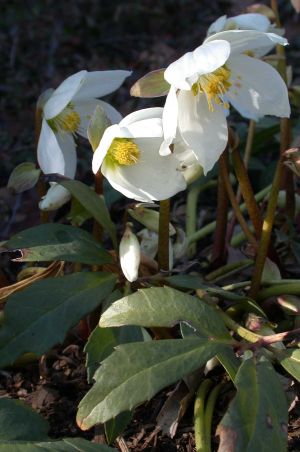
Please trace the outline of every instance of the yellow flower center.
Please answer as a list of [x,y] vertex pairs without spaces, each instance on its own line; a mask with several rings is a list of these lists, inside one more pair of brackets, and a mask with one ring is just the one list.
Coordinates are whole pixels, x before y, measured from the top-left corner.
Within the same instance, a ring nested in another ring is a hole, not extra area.
[[230,87],[231,83],[229,80],[231,76],[231,72],[225,65],[219,68],[215,71],[213,73],[201,75],[196,83],[194,83],[192,87],[192,91],[195,96],[199,93],[204,93],[207,99],[208,105],[210,111],[214,111],[214,103],[219,105],[223,104],[224,108],[229,108],[228,103],[224,101],[223,97]]
[[70,133],[77,133],[80,123],[80,117],[78,113],[74,109],[74,107],[70,102],[57,116],[47,121],[50,126],[54,132],[58,132],[58,131]]
[[113,162],[112,163],[116,164],[129,166],[135,164],[139,161],[140,157],[140,151],[138,147],[132,139],[126,138],[115,138],[112,142],[107,152],[106,158]]

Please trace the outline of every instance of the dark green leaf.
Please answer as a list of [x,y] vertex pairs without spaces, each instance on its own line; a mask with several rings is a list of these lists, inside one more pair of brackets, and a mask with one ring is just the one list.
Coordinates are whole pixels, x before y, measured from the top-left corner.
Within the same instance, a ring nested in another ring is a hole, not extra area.
[[95,375],[96,383],[80,403],[77,418],[77,422],[81,429],[86,430],[98,423],[103,423],[124,411],[131,410],[140,403],[150,399],[160,390],[202,366],[206,361],[226,348],[225,342],[216,340],[198,339],[186,339],[154,341],[141,343],[135,343],[118,346],[114,352],[105,360]]
[[126,326],[119,328],[101,328],[97,326],[91,334],[85,347],[85,353],[87,354],[86,363],[89,384],[91,383],[94,374],[100,363],[112,353],[114,348],[115,347],[120,344],[143,341],[143,335],[140,327]]
[[97,307],[112,290],[116,279],[113,274],[103,273],[85,273],[81,272],[58,278],[50,278],[46,280],[36,282],[24,290],[9,297],[4,310],[4,324],[0,331],[0,367],[13,363],[17,357],[26,352],[32,352],[39,356],[48,350],[54,345],[62,342],[69,328],[75,325],[84,316]]
[[281,384],[271,364],[266,360],[255,363],[253,359],[248,359],[243,362],[238,372],[236,379],[237,394],[231,403],[227,412],[223,418],[216,433],[220,435],[220,442],[219,451],[252,452],[262,451],[267,452],[285,452],[287,449],[287,423],[288,408],[286,398]]
[[186,322],[194,328],[201,336],[229,338],[230,337],[222,319],[215,309],[202,300],[168,287],[160,288],[155,288],[144,289],[121,299],[114,303],[102,316],[100,322],[100,326],[119,326],[129,324],[143,326],[171,327],[182,321]]
[[18,441],[14,442],[0,443],[0,452],[45,452],[49,451],[56,452],[109,452],[116,451],[116,449],[103,445],[92,443],[88,441],[81,438],[66,438],[60,441],[36,442],[32,442]]
[[115,248],[117,248],[116,231],[115,226],[111,220],[109,213],[104,201],[103,197],[100,196],[93,190],[91,188],[79,181],[73,180],[58,181],[59,185],[60,184],[68,190],[69,190],[73,197],[77,199],[84,207],[103,228],[103,229],[107,231],[112,241]]
[[94,239],[92,235],[87,232],[76,227],[52,223],[50,224],[44,224],[30,228],[17,234],[5,243],[5,248],[10,249],[19,249],[21,253],[21,257],[14,260],[19,262],[30,261],[41,261],[64,260],[72,262],[78,262],[91,265],[96,264],[112,263],[112,257],[104,250],[102,245]]
[[0,398],[0,423],[1,427],[0,432],[0,441],[26,440],[27,441],[40,441],[48,438],[47,433],[49,426],[46,420],[42,418],[39,414],[23,403],[17,400],[5,398]]
[[104,424],[105,428],[105,432],[108,444],[112,444],[113,441],[120,435],[121,435],[124,430],[130,422],[132,419],[132,412],[130,411],[125,411],[125,412],[118,414],[115,418],[111,419]]

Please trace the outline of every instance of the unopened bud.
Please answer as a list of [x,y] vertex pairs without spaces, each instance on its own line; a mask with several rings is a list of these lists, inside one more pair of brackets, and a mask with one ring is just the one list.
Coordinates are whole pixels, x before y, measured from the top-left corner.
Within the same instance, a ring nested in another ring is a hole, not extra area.
[[51,211],[57,209],[66,203],[71,199],[71,195],[69,191],[60,185],[54,182],[50,182],[50,187],[45,195],[39,203],[39,208],[44,211]]
[[296,148],[291,148],[287,150],[284,153],[284,157],[285,155],[286,159],[283,163],[289,168],[299,177],[300,177],[300,148],[298,147],[294,147]]
[[138,240],[136,236],[132,231],[132,224],[127,222],[125,231],[123,236],[120,242],[119,251],[120,259],[120,263],[123,273],[127,280],[131,282],[135,281],[138,277],[138,270],[140,262],[140,246]]
[[[159,212],[154,210],[145,208],[142,204],[137,204],[134,209],[128,209],[128,212],[131,216],[133,218],[150,230],[158,233],[159,229]],[[172,224],[169,222],[169,236],[175,235],[176,231]]]

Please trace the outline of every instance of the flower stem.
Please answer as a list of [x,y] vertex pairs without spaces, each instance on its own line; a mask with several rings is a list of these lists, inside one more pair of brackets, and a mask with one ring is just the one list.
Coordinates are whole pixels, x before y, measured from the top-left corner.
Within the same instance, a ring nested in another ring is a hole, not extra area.
[[209,379],[205,379],[200,385],[198,390],[196,394],[196,397],[194,405],[194,422],[195,436],[196,452],[210,452],[210,438],[207,437],[206,432],[206,428],[204,412],[205,399],[209,390],[212,385],[212,381]]
[[159,227],[158,252],[158,260],[159,270],[168,271],[169,269],[169,227],[170,205],[170,200],[169,199],[165,200],[161,200],[160,203]]
[[205,280],[215,284],[217,282],[220,280],[225,278],[234,273],[238,270],[244,269],[254,264],[252,259],[245,259],[243,260],[227,264],[211,272],[205,276]]
[[239,182],[242,195],[246,204],[247,208],[250,218],[255,230],[256,236],[258,238],[260,237],[262,224],[261,213],[258,205],[256,201],[248,175],[246,168],[237,149],[232,150],[232,160],[235,171]]
[[[194,233],[189,236],[188,237],[188,244],[195,242],[204,238],[215,230],[216,226],[216,221],[212,221],[214,222],[209,223]],[[269,185],[256,194],[255,197],[256,201],[259,202],[265,198],[268,194],[270,192],[271,186],[272,185]],[[246,204],[244,202],[240,207],[241,211],[243,212],[247,210]],[[229,214],[229,218],[230,218],[232,214]]]
[[[197,220],[197,204],[199,196],[203,191],[213,187],[217,186],[217,180],[211,180],[206,183],[199,185],[193,185],[189,188],[187,196],[186,213],[186,234],[187,236],[191,235],[196,232]],[[196,244],[192,243],[188,249],[188,257],[191,258],[193,257],[196,251]]]
[[217,199],[216,230],[215,228],[214,242],[212,250],[212,257],[211,259],[213,268],[216,268],[224,264],[226,257],[226,232],[227,228],[228,206],[229,202],[224,182],[222,175],[220,163],[222,160],[224,165],[227,165],[228,157],[227,151],[224,151],[219,160],[218,190]]
[[[42,124],[42,110],[37,105],[35,113],[35,142],[36,150],[37,150]],[[37,184],[37,191],[40,198],[41,198],[45,195],[47,191],[45,181],[40,177]],[[40,220],[42,224],[47,223],[49,220],[49,213],[46,211],[40,210]]]
[[223,310],[218,309],[218,313],[220,314],[223,319],[226,326],[232,330],[236,333],[241,337],[249,342],[254,343],[258,341],[263,337],[243,327],[232,319],[231,318],[231,317],[222,311]]
[[278,284],[273,285],[260,291],[257,296],[257,301],[262,301],[268,298],[279,296],[283,294],[286,295],[300,295],[300,280],[296,282],[292,282],[292,279],[291,282],[287,281],[286,283],[280,284],[280,281],[278,281]]
[[235,215],[242,229],[250,244],[256,248],[257,248],[257,244],[256,240],[252,234],[244,217],[241,211],[234,192],[231,185],[228,171],[227,162],[225,158],[223,153],[219,161],[221,175],[227,194],[232,206]]
[[207,439],[206,445],[207,447],[207,452],[211,452],[211,440],[210,442],[211,434],[212,420],[214,408],[216,403],[217,398],[223,385],[223,383],[218,383],[220,384],[216,385],[210,393],[207,400],[205,411],[205,435]]

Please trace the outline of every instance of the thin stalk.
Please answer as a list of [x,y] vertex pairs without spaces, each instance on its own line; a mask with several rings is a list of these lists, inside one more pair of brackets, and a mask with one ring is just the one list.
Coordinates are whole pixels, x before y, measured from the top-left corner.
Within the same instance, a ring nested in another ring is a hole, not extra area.
[[217,384],[210,393],[208,397],[205,409],[205,435],[207,439],[207,452],[211,452],[211,432],[213,413],[215,407],[216,401],[221,389],[224,384],[222,383]]
[[252,259],[245,259],[240,261],[239,261],[228,264],[224,266],[220,267],[212,272],[211,272],[205,276],[205,280],[214,283],[218,282],[219,280],[229,276],[238,270],[246,268],[254,263]]
[[232,160],[235,172],[239,182],[241,191],[252,223],[255,229],[256,237],[260,239],[262,223],[261,214],[260,210],[255,198],[252,188],[245,165],[237,149],[234,149],[232,153]]
[[212,266],[216,268],[223,264],[226,258],[226,232],[227,228],[228,206],[229,202],[224,182],[221,171],[221,161],[226,162],[223,164],[227,164],[228,156],[227,151],[224,151],[222,155],[219,160],[218,192],[217,197],[217,203],[216,224],[213,247],[212,250]]
[[232,319],[227,314],[222,311],[218,309],[218,313],[220,314],[223,319],[226,326],[232,330],[236,333],[241,337],[249,342],[253,343],[257,342],[261,340],[262,336],[252,332],[249,330],[243,327]]
[[196,394],[196,397],[194,405],[194,422],[195,436],[196,452],[210,452],[210,438],[207,438],[206,433],[205,419],[204,412],[205,401],[207,394],[209,390],[212,385],[212,381],[209,379],[205,379],[200,385],[198,390]]
[[158,250],[158,262],[159,270],[168,271],[169,269],[169,227],[170,205],[170,199],[160,201],[159,229]]
[[[246,237],[243,231],[240,232],[233,236],[230,242],[231,246],[236,248],[240,246],[246,239]],[[252,225],[248,228],[250,228],[251,232],[254,232],[254,228]]]
[[253,247],[257,248],[257,244],[256,240],[252,234],[244,217],[241,211],[234,192],[231,185],[227,166],[227,162],[224,158],[224,152],[219,161],[221,174],[223,181],[228,197],[230,201],[235,215],[243,231],[249,242]]
[[[100,170],[95,174],[95,191],[98,195],[102,195],[103,193],[103,176]],[[100,224],[96,221],[94,219],[93,228],[93,235],[94,237],[98,242],[102,242],[103,236],[103,229]],[[100,270],[101,266],[97,265],[93,265],[92,267],[92,271],[96,272]]]
[[291,282],[287,280],[287,282],[283,284],[278,283],[278,284],[273,285],[260,291],[257,296],[257,301],[262,301],[268,298],[279,296],[283,294],[287,295],[291,294],[292,295],[300,295],[300,281],[296,282]]
[[[215,230],[216,226],[216,221],[212,221],[214,222],[209,223],[202,228],[197,231],[193,234],[187,237],[188,243],[189,244],[202,239],[213,232]],[[259,202],[265,198],[268,194],[270,192],[271,186],[272,185],[269,185],[256,194],[255,197],[256,201]],[[244,212],[247,210],[246,204],[244,202],[240,207],[241,211]],[[233,213],[229,213],[228,219],[230,219]]]
[[[42,110],[38,107],[37,106],[35,113],[35,142],[36,150],[37,150],[42,124]],[[40,198],[41,198],[45,195],[47,191],[45,182],[43,179],[39,178],[37,185],[37,190],[39,197]],[[49,212],[40,210],[40,220],[42,224],[47,223],[49,220]]]
[[278,196],[283,170],[282,157],[280,157],[277,166],[269,198],[266,215],[265,219],[263,223],[261,238],[259,247],[255,263],[249,295],[252,298],[256,299],[260,287],[262,275],[271,240],[271,235],[275,218],[275,214],[277,205]]
[[[195,185],[189,188],[187,196],[186,213],[186,234],[187,236],[191,235],[196,232],[197,220],[197,204],[200,193],[210,188],[217,186],[217,181],[211,180],[206,183],[201,185]],[[193,257],[196,251],[196,243],[192,243],[188,249],[188,257]]]

